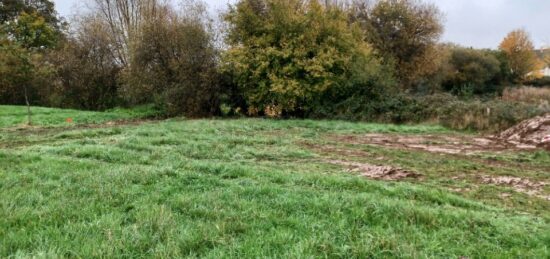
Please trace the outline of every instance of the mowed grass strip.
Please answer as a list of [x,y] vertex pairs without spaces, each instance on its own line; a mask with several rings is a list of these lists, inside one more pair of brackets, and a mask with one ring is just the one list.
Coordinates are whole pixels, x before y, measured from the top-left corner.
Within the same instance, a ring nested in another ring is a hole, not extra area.
[[395,126],[327,121],[282,121],[242,119],[238,120],[208,120],[172,121],[103,129],[80,129],[24,136],[37,140],[38,144],[30,143],[0,150],[0,257],[206,257],[212,258],[235,257],[321,257],[344,258],[387,257],[523,257],[544,258],[549,256],[550,228],[545,220],[528,213],[519,213],[455,195],[445,190],[417,183],[372,181],[344,171],[341,167],[323,163],[321,155],[303,146],[303,142],[321,142],[325,134],[357,134],[369,132],[440,133],[447,130],[431,126]]

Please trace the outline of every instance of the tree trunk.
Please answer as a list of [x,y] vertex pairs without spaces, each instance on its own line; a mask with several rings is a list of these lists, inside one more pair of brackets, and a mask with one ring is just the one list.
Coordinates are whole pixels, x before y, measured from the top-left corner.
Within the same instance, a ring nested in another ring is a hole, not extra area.
[[29,126],[32,125],[32,121],[31,119],[32,115],[30,103],[29,101],[27,88],[28,87],[24,86],[24,94],[25,100],[27,107],[28,124]]

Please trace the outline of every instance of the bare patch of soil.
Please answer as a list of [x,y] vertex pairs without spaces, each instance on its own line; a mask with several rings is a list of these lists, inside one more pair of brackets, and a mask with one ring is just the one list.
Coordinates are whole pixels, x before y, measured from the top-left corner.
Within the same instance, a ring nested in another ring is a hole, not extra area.
[[485,151],[491,151],[495,152],[502,151],[512,148],[518,148],[526,150],[536,149],[536,146],[528,146],[514,147],[505,142],[490,138],[459,136],[427,135],[407,135],[385,134],[367,134],[358,136],[336,136],[332,138],[337,141],[352,144],[364,144],[410,150],[419,150],[433,153],[456,154],[473,154]]
[[384,166],[374,165],[366,163],[353,162],[338,160],[330,160],[326,162],[333,164],[348,167],[348,171],[351,172],[360,173],[362,176],[374,179],[381,180],[394,181],[403,179],[408,178],[420,178],[422,175],[411,171],[395,167],[389,166]]
[[320,145],[304,142],[302,144],[307,147],[314,150],[327,154],[335,154],[339,156],[350,157],[369,157],[373,155],[369,153],[370,152],[355,149],[341,148],[336,146],[330,145]]
[[542,195],[543,188],[549,184],[545,182],[537,182],[522,178],[518,177],[504,176],[481,176],[481,182],[485,184],[491,184],[501,186],[508,186],[512,188],[516,191],[522,193],[532,196],[535,196],[543,199],[550,200],[550,195]]

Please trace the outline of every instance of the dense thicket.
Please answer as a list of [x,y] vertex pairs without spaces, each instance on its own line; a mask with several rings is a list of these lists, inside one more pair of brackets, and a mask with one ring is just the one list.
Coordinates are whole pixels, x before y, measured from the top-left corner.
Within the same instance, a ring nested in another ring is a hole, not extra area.
[[[439,43],[443,30],[441,13],[435,6],[420,0],[331,1],[311,0],[238,0],[221,15],[221,26],[215,26],[202,1],[185,0],[175,4],[170,1],[156,0],[93,0],[70,24],[70,30],[56,13],[52,0],[5,0],[0,6],[0,104],[28,104],[97,110],[126,105],[153,104],[167,116],[181,115],[199,117],[216,115],[223,111],[235,114],[376,120],[402,122],[432,119],[457,122],[453,112],[461,104],[477,111],[472,117],[483,116],[482,107],[484,103],[503,113],[511,106],[468,99],[488,100],[499,95],[505,86],[528,82],[541,85],[549,80],[540,77],[539,71],[550,59],[535,51],[527,32],[520,30],[512,31],[501,43],[498,50],[483,50]],[[515,112],[513,116],[503,115],[499,118],[518,118],[534,112]],[[446,123],[458,128],[471,128],[468,123]]]
[[57,107],[86,109],[91,110],[103,110],[119,104],[118,89],[120,84],[118,80],[119,74],[122,68],[113,56],[112,49],[113,44],[107,33],[108,26],[94,15],[81,17],[77,24],[78,31],[66,39],[59,48],[49,54],[48,59],[55,67],[56,82],[50,86],[50,94],[48,98],[48,103]]
[[[2,41],[0,56],[0,102],[8,104],[24,104],[27,98],[33,104],[96,110],[101,110],[119,105],[130,105],[154,102],[167,115],[210,116],[219,112],[219,96],[222,92],[219,88],[218,51],[214,46],[214,34],[204,6],[200,2],[188,1],[181,10],[166,2],[154,0],[95,0],[88,11],[83,13],[72,21],[70,32],[61,37],[58,29],[37,11],[27,14],[24,10],[43,10],[33,2],[21,2],[24,6],[4,23],[1,28]],[[57,24],[58,20],[52,12],[48,17]],[[45,7],[54,7],[50,1],[42,1]]]

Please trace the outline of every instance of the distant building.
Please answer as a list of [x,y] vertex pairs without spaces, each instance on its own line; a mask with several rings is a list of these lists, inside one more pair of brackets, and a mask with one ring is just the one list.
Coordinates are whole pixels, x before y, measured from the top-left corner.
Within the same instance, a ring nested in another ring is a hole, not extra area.
[[544,76],[545,77],[550,77],[550,66],[546,65],[547,66],[543,69],[539,71],[540,75]]
[[530,74],[534,74],[536,73],[535,72],[539,72],[535,74],[537,74],[542,76],[545,77],[550,77],[550,64],[546,61],[548,61],[548,57],[550,57],[550,48],[543,48],[539,50],[536,50],[535,52],[538,58],[544,62],[544,68],[538,71],[532,71],[534,72],[529,73]]

